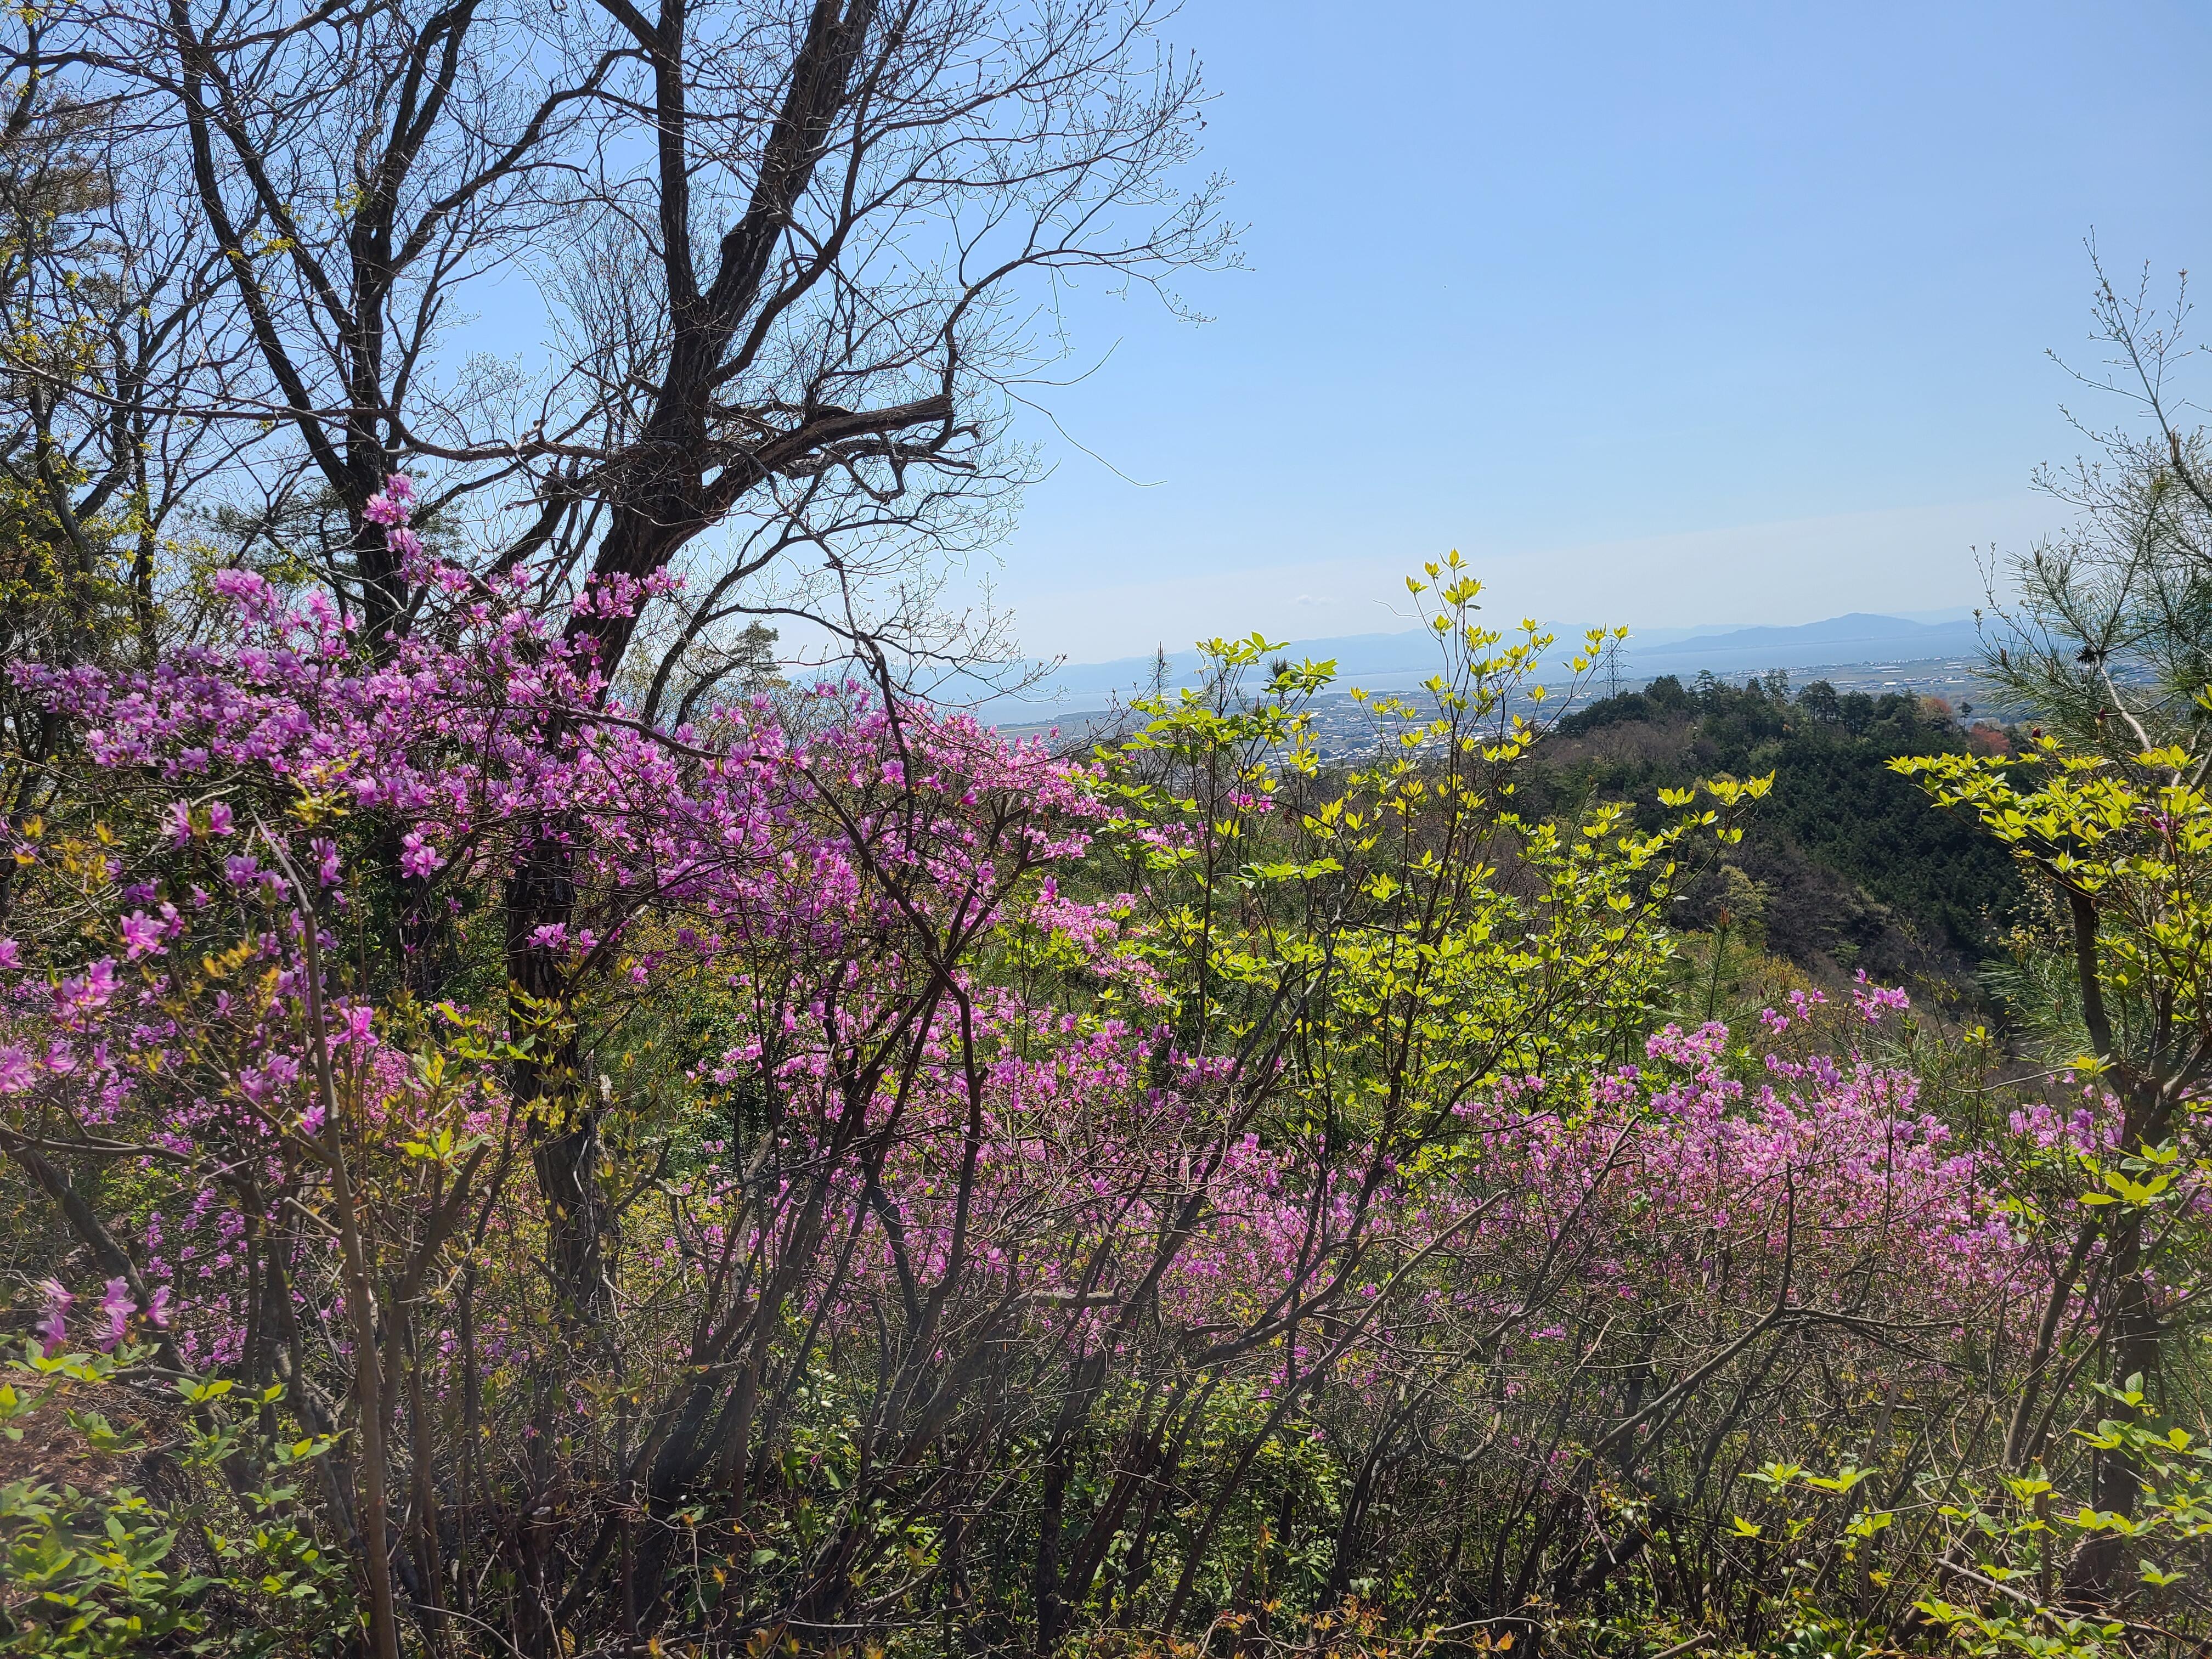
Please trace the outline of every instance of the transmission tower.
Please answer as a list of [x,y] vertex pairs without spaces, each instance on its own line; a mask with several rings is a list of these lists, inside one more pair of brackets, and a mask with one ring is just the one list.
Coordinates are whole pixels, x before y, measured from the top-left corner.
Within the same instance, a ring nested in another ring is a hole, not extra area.
[[1607,698],[1616,698],[1622,695],[1624,677],[1623,672],[1624,642],[1617,638],[1607,643],[1602,653],[1604,681]]

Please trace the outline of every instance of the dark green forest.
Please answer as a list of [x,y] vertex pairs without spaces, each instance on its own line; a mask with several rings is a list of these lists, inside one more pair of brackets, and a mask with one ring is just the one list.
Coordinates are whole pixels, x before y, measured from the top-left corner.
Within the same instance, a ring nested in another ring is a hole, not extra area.
[[1684,896],[1677,923],[1708,931],[1721,921],[1815,978],[1864,969],[1875,977],[1914,981],[1948,1001],[1977,1004],[1980,968],[2002,956],[2024,892],[2014,860],[1968,821],[1930,806],[1925,792],[1887,767],[1899,756],[1991,750],[2009,742],[1997,727],[1967,728],[1939,699],[1838,691],[1824,679],[1793,690],[1784,674],[1735,684],[1705,674],[1688,686],[1672,675],[1577,709],[1559,720],[1519,788],[1535,811],[1567,813],[1599,800],[1630,802],[1647,830],[1662,821],[1657,790],[1687,787],[1699,777],[1775,775],[1773,791],[1746,823],[1744,839]]

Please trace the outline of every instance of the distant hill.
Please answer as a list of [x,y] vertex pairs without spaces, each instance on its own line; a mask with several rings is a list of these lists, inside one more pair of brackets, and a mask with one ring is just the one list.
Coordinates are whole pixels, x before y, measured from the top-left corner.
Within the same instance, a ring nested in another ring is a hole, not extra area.
[[1750,884],[1747,890],[1716,868],[1703,875],[1677,915],[1680,926],[1711,927],[1717,905],[1732,904],[1761,935],[1766,949],[1831,984],[1861,967],[1887,982],[1920,982],[1948,1000],[1974,1001],[1978,964],[1999,958],[2024,893],[2015,863],[2002,846],[1969,821],[1931,807],[1923,789],[1887,769],[1893,757],[1988,750],[2002,740],[1968,734],[1941,704],[1897,692],[1778,695],[1765,686],[1720,680],[1701,686],[1667,676],[1641,691],[1597,701],[1565,716],[1540,744],[1516,788],[1527,811],[1571,812],[1591,799],[1626,802],[1647,830],[1668,821],[1657,792],[1719,773],[1773,773],[1773,789],[1746,822],[1744,838],[1723,855]]
[[1980,649],[1977,624],[1970,619],[1925,624],[1883,615],[1856,613],[1796,627],[1754,627],[1643,647],[1632,635],[1626,648],[1628,668],[1637,677],[1669,673],[1692,676],[1701,669],[1721,674],[1954,657],[1972,659]]
[[[1658,629],[1632,631],[1623,661],[1626,678],[1637,681],[1670,673],[1688,681],[1703,670],[1726,676],[1826,666],[1975,656],[1979,649],[1976,625],[1969,617],[1921,622],[1889,615],[1853,613],[1803,625]],[[1301,659],[1334,659],[1342,684],[1358,684],[1376,690],[1406,689],[1436,671],[1438,647],[1419,629],[1292,641],[1285,654]],[[1146,684],[1152,678],[1156,659],[1146,655],[1097,663],[1065,665],[1024,698],[1004,700],[990,712],[999,719],[1019,719],[1021,709],[1088,708]],[[1168,653],[1166,675],[1170,686],[1192,684],[1199,669],[1199,653],[1189,650]],[[1562,655],[1583,631],[1579,624],[1546,624],[1559,637]]]

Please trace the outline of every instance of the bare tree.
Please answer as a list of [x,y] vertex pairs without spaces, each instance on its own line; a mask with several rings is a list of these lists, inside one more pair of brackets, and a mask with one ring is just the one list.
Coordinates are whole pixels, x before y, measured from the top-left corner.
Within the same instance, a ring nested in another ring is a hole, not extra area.
[[2211,712],[2200,699],[2212,679],[2212,445],[2181,382],[2189,360],[2185,272],[2169,311],[2155,307],[2146,272],[2130,292],[2115,286],[2092,251],[2096,276],[2093,337],[2102,355],[2094,368],[2072,370],[2076,380],[2128,411],[2118,424],[2075,419],[2091,452],[2067,466],[2041,469],[2038,486],[2072,511],[2069,526],[2008,562],[2017,598],[1993,596],[1985,617],[1990,674],[2021,702],[2087,745],[2120,755],[2171,740],[2199,749]]
[[[345,525],[345,556],[329,574],[376,638],[409,624],[426,599],[362,514],[391,470],[428,472],[449,539],[487,580],[520,571],[545,603],[568,599],[581,580],[653,577],[712,532],[732,532],[690,560],[696,620],[726,608],[741,585],[804,552],[833,579],[798,599],[841,629],[873,603],[867,578],[907,570],[916,550],[987,535],[1027,459],[1005,443],[1009,391],[1066,354],[1058,299],[1076,276],[1152,283],[1229,252],[1214,182],[1182,190],[1202,101],[1195,68],[1158,42],[1152,0],[725,0],[570,8],[467,1],[218,6],[171,0],[90,9],[19,52],[19,65],[82,78],[190,175],[181,217],[223,264],[255,366],[192,415],[281,424],[305,476]],[[538,323],[545,340],[533,363],[466,356],[471,312]],[[612,674],[629,647],[635,620],[600,616],[579,623]],[[671,650],[696,646],[701,629],[678,628]]]
[[[177,410],[219,398],[235,362],[217,301],[224,275],[203,243],[154,204],[177,187],[161,154],[118,131],[114,106],[78,98],[21,68],[21,57],[41,52],[47,23],[27,10],[10,20],[22,33],[17,69],[0,91],[0,659],[79,664],[154,657],[175,592],[179,524],[209,480],[224,473],[258,434],[251,428],[177,419]],[[13,830],[50,804],[61,726],[24,699],[12,680],[0,680],[0,741],[9,758],[0,808]],[[15,870],[0,870],[0,916],[4,916]]]

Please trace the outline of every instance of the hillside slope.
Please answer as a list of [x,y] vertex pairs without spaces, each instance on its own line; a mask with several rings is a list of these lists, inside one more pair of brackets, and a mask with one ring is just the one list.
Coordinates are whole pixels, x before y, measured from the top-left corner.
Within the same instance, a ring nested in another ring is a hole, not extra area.
[[1863,967],[1878,977],[1911,978],[1969,994],[1978,965],[1996,954],[2023,890],[2009,857],[1963,820],[1932,809],[1919,789],[1886,768],[1893,756],[1963,750],[1971,743],[2002,742],[2001,733],[1965,732],[1942,705],[1904,696],[1839,695],[1821,681],[1793,693],[1781,675],[1740,687],[1706,678],[1690,688],[1670,677],[1565,716],[1539,749],[1532,787],[1555,806],[1588,799],[1630,799],[1654,826],[1662,815],[1655,793],[1705,775],[1775,774],[1775,787],[1729,859],[1741,876],[1715,871],[1688,905],[1684,925],[1710,926],[1733,894],[1737,921],[1757,927],[1770,951],[1824,978]]

